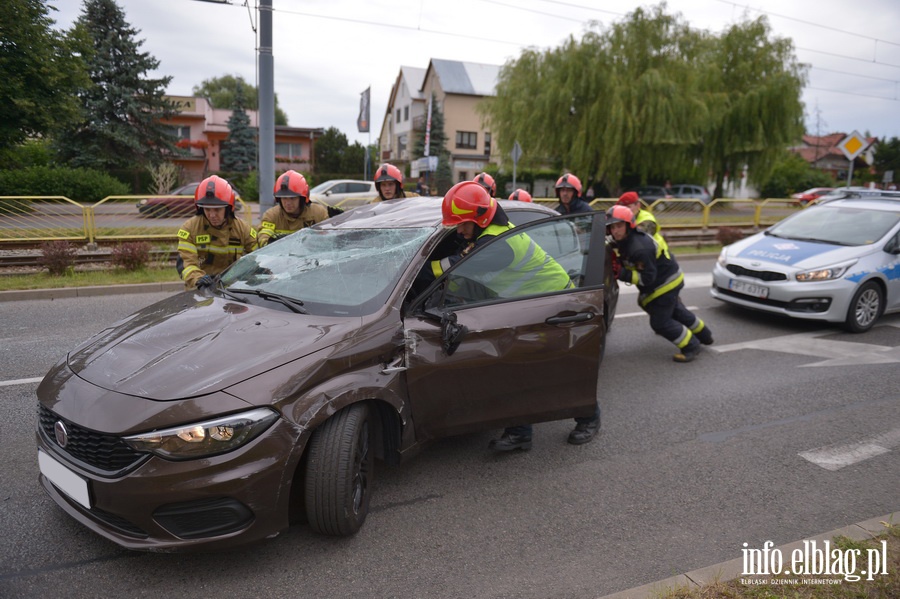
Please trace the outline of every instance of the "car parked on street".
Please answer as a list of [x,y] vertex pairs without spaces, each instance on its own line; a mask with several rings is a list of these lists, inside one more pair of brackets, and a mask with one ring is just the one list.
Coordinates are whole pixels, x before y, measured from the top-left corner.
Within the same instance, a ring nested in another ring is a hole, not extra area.
[[[138,202],[137,207],[140,214],[145,216],[162,218],[171,217],[188,217],[196,214],[196,207],[194,201],[195,192],[200,182],[192,182],[172,190],[164,196],[144,198]],[[242,211],[243,202],[240,198],[240,194],[235,187],[238,198],[235,204],[235,212]]]
[[672,197],[664,186],[654,186],[648,185],[631,188],[628,191],[636,192],[641,200],[648,206],[657,200],[670,198]]
[[797,318],[840,323],[850,332],[864,332],[870,329],[883,313],[900,311],[900,199],[886,195],[881,197],[836,199],[823,203],[819,201],[762,232],[723,248],[713,271],[712,296],[727,303]]
[[373,181],[349,180],[329,180],[310,189],[310,198],[315,201],[344,210],[366,204],[378,197],[378,192]]
[[670,193],[673,198],[678,199],[695,199],[699,200],[704,204],[708,204],[712,201],[712,197],[706,188],[700,185],[690,184],[677,184],[672,185]]
[[[285,530],[294,518],[305,519],[313,531],[333,535],[353,535],[366,521],[377,460],[396,464],[432,439],[482,430],[593,414],[607,330],[615,314],[619,288],[613,276],[603,213],[560,215],[540,204],[500,201],[516,228],[475,249],[429,285],[416,275],[432,261],[454,253],[461,243],[454,229],[441,226],[441,203],[425,197],[360,206],[243,256],[204,291],[185,291],[109,326],[68,353],[49,372],[38,387],[38,459],[42,486],[61,508],[92,531],[129,549],[163,551],[222,548],[270,538]],[[496,263],[509,247],[502,239],[525,234],[568,272],[572,288],[522,295],[506,276],[498,288]]]
[[806,203],[813,201],[826,194],[832,191],[835,188],[827,187],[817,187],[815,188],[811,188],[799,193],[792,194],[790,198]]

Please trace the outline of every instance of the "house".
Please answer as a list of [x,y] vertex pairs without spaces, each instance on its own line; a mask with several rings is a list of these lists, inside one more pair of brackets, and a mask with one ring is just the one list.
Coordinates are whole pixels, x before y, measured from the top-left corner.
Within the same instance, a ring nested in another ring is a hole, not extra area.
[[[848,135],[844,133],[833,133],[826,136],[804,135],[800,145],[789,148],[793,152],[799,155],[814,168],[829,173],[838,181],[846,179],[848,174],[850,163],[838,146]],[[874,156],[877,145],[877,137],[866,137],[867,146],[854,161],[854,169],[869,168],[874,162]]]
[[[468,180],[485,169],[490,162],[500,162],[494,154],[496,146],[490,132],[484,129],[476,107],[484,98],[496,95],[496,86],[501,66],[439,59],[431,59],[426,70],[403,66],[392,89],[380,138],[381,161],[392,162],[401,167],[410,164],[412,176],[417,176],[424,164],[412,162],[416,137],[424,135],[427,125],[427,108],[432,98],[444,117],[444,132],[447,138],[447,149],[450,153],[452,177],[454,181]],[[406,119],[408,107],[410,119]]]
[[[219,152],[221,143],[227,139],[229,132],[227,122],[233,112],[229,109],[214,109],[204,97],[168,96],[167,98],[179,107],[179,113],[162,123],[172,127],[173,136],[177,139],[176,146],[182,149],[184,155],[174,156],[171,161],[183,170],[182,181],[202,180],[208,173],[220,171],[220,159]],[[283,126],[275,126],[275,166],[276,172],[292,169],[309,172],[314,171],[314,143],[316,138],[324,135],[325,128],[302,128]],[[258,128],[258,111],[246,110],[251,127]]]

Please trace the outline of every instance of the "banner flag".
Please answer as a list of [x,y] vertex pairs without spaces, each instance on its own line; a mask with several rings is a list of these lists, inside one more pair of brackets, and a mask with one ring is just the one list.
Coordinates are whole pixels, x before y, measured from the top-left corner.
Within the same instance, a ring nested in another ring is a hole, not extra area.
[[358,125],[358,132],[370,132],[370,94],[371,86],[364,91],[361,94],[360,107],[360,111],[357,123]]

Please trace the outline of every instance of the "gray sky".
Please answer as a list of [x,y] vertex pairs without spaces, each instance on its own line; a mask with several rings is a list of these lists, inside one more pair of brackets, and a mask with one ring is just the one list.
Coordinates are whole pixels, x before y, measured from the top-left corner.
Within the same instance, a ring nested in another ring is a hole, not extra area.
[[[402,65],[426,68],[431,57],[501,65],[527,47],[553,48],[571,35],[579,37],[593,20],[607,26],[637,7],[654,4],[628,0],[273,0],[275,91],[292,127],[337,127],[352,141],[377,143],[391,87]],[[798,60],[811,66],[804,95],[807,129],[810,133],[857,132],[882,137],[900,137],[900,0],[755,0],[752,5],[720,0],[669,0],[667,12],[678,13],[694,27],[718,33],[744,16],[766,15],[775,35],[793,39]],[[157,75],[173,75],[168,94],[185,95],[205,79],[231,73],[256,84],[256,0],[233,0],[230,6],[192,0],[116,0],[148,52],[161,62]],[[68,28],[81,13],[82,0],[46,0],[58,28]],[[360,92],[371,86],[371,134],[356,132]]]

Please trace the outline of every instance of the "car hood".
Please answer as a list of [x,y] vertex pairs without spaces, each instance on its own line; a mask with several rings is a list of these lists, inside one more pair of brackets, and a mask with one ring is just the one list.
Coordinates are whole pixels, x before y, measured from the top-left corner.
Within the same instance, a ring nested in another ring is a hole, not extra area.
[[860,248],[813,242],[795,240],[771,236],[760,233],[733,244],[730,253],[731,257],[744,260],[778,264],[786,267],[805,268],[834,263],[860,254]]
[[177,400],[215,392],[353,336],[360,326],[359,318],[332,318],[297,314],[190,293],[183,293],[148,307],[99,333],[69,353],[67,360],[69,368],[82,379],[110,391],[158,400]]

